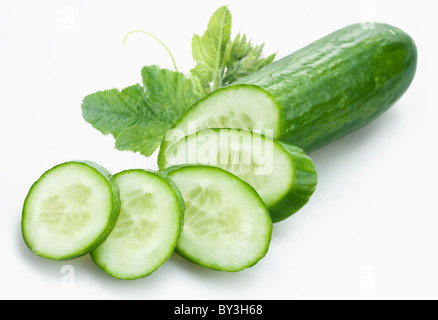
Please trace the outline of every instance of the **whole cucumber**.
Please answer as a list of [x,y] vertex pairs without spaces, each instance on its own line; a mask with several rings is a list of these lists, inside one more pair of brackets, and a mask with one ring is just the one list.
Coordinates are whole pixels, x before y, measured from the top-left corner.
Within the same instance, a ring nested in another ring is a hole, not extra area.
[[372,28],[363,28],[361,24],[355,24],[337,31],[313,43],[294,53],[268,65],[260,70],[241,79],[227,87],[215,91],[190,107],[168,132],[161,145],[159,160],[171,145],[186,135],[208,128],[238,128],[253,131],[257,129],[265,134],[299,147],[308,153],[346,135],[372,121],[388,109],[403,95],[410,85],[415,75],[417,62],[417,48],[411,37],[398,28],[385,24],[375,23]]
[[363,28],[361,24],[355,24],[337,31],[282,59],[275,62],[235,83],[256,85],[270,93],[281,108],[279,139],[297,145],[307,152],[317,149],[367,124],[379,116],[394,104],[406,91],[414,78],[417,62],[417,48],[411,37],[401,30],[387,24],[375,23],[373,28]]

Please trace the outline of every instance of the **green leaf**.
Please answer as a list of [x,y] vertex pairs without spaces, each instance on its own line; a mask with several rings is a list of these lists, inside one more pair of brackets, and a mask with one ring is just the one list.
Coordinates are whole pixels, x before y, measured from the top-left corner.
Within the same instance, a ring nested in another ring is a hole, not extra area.
[[147,127],[136,126],[130,127],[118,135],[116,139],[116,149],[123,151],[128,151],[139,152],[145,156],[151,156],[156,149],[157,149],[166,133],[170,128],[169,124],[160,122],[155,123],[151,122]]
[[[142,68],[142,85],[138,84],[120,90],[116,89],[96,92],[84,98],[82,105],[82,112],[84,119],[104,134],[112,134],[116,140],[116,148],[120,150],[130,150],[148,156],[152,155],[164,137],[167,131],[184,113],[190,106],[210,93],[260,69],[274,60],[275,54],[263,59],[262,52],[264,45],[254,47],[251,43],[246,40],[246,36],[237,35],[235,39],[231,42],[231,14],[227,7],[223,6],[216,10],[209,21],[207,29],[202,36],[194,35],[192,42],[192,54],[197,66],[190,70],[189,79],[181,73],[159,68],[157,65]],[[129,33],[140,32],[148,34],[157,40],[170,52],[158,38],[144,31],[134,31]]]
[[255,47],[246,39],[246,35],[242,35],[238,34],[235,39],[231,42],[231,14],[226,6],[224,6],[215,11],[209,22],[207,30],[202,37],[195,35],[192,40],[192,55],[197,65],[190,72],[195,94],[198,98],[202,98],[212,91],[228,85],[258,70],[271,63],[275,58],[275,53],[263,59],[262,52],[265,44]]
[[191,77],[193,88],[193,92],[194,94],[197,98],[199,100],[203,98],[209,94],[210,92],[211,94],[211,88],[209,84],[204,82],[200,79],[197,77],[192,77],[194,76]]
[[186,109],[196,101],[196,97],[192,89],[192,82],[180,73],[158,68],[157,66],[150,66],[142,69],[143,87],[139,84],[126,88],[121,91],[116,89],[98,92],[85,97],[82,104],[82,114],[84,119],[104,134],[112,134],[116,140],[116,148],[120,150],[129,150],[149,156],[155,151],[167,131],[178,118],[182,116]]
[[154,111],[157,118],[163,121],[173,123],[181,117],[188,107],[197,101],[197,97],[194,95],[193,90],[192,81],[188,79],[181,73],[172,71],[165,69],[161,69],[157,66],[150,66],[142,68],[142,77],[144,89],[144,98],[148,103],[149,107]]
[[250,41],[248,43],[245,35],[241,36],[239,33],[234,40],[227,48],[225,55],[225,59],[226,71],[222,83],[225,86],[230,84],[246,76],[259,70],[274,61],[276,55],[272,54],[266,58],[262,58],[262,52],[265,44],[253,47]]
[[207,30],[202,37],[195,35],[192,41],[192,52],[193,58],[197,64],[191,71],[192,76],[199,79],[198,84],[200,83],[204,84],[199,88],[205,88],[208,84],[212,82],[211,90],[214,90],[222,86],[221,81],[224,70],[224,57],[227,46],[230,40],[231,32],[231,14],[227,7],[223,6],[215,11],[208,24]]

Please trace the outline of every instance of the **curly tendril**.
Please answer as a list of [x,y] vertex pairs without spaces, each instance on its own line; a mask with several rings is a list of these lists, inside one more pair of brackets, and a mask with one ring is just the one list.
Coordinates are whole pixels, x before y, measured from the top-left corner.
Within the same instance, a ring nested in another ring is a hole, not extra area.
[[171,58],[176,72],[178,72],[178,71],[175,60],[171,52],[168,48],[162,41],[152,34],[148,32],[141,30],[135,30],[126,34],[123,40],[123,43],[126,49],[127,48],[126,41],[126,40],[131,34],[138,33],[142,33],[147,35],[151,37],[160,43],[163,48],[167,51]]

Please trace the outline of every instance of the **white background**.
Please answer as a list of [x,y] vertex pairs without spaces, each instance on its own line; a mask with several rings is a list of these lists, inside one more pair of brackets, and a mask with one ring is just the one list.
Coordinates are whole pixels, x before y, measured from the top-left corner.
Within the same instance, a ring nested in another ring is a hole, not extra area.
[[[5,299],[383,299],[438,299],[438,228],[436,156],[437,132],[432,126],[437,120],[436,102],[432,100],[432,90],[438,88],[434,75],[437,71],[436,16],[438,9],[435,1],[281,1],[277,0],[225,1],[186,0],[182,1],[21,1],[1,0],[0,8],[0,298]],[[240,31],[245,33],[257,44],[266,42],[265,54],[275,52],[280,58],[337,29],[352,23],[372,20],[390,23],[403,29],[416,40],[419,52],[418,72],[410,89],[393,108],[371,124],[342,139],[311,154],[319,174],[318,188],[308,205],[296,215],[274,227],[270,252],[256,266],[238,273],[217,272],[191,264],[175,254],[150,277],[130,282],[115,280],[96,267],[88,256],[68,262],[53,262],[33,255],[22,240],[20,226],[22,203],[31,185],[44,171],[61,162],[80,159],[95,161],[113,172],[134,168],[156,169],[156,156],[145,158],[135,153],[115,151],[113,138],[101,134],[82,119],[80,106],[84,96],[102,89],[121,88],[140,82],[140,71],[143,65],[155,64],[172,69],[171,59],[155,41],[142,34],[132,35],[124,48],[122,41],[125,34],[136,29],[149,31],[161,39],[173,52],[179,69],[186,72],[193,66],[190,44],[194,33],[203,34],[212,12],[226,3],[233,15],[233,35]],[[74,270],[75,278],[67,283],[65,276]]]

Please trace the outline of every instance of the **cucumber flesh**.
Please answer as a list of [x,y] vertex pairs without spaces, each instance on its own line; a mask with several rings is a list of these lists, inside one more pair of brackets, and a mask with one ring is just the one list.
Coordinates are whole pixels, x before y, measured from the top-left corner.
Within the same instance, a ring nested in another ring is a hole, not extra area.
[[188,166],[169,167],[165,172],[176,183],[184,198],[186,209],[185,213],[183,231],[180,236],[176,249],[178,253],[192,262],[211,269],[232,272],[239,271],[254,265],[265,256],[268,250],[272,232],[272,222],[267,209],[260,197],[252,187],[236,176],[222,169],[211,166]]
[[169,146],[188,135],[207,128],[237,128],[252,131],[259,129],[263,130],[261,133],[272,137],[280,135],[280,107],[269,93],[253,85],[243,85],[238,87],[227,87],[216,91],[210,94],[207,99],[202,99],[188,110],[167,133],[163,140],[160,148],[159,159],[163,156],[162,151],[164,152]]
[[287,148],[282,144],[275,140],[260,134],[238,129],[206,129],[188,136],[169,147],[163,155],[159,164],[161,170],[175,165],[188,164],[202,164],[216,166],[231,172],[252,186],[257,192],[270,210],[273,221],[277,222],[285,219],[296,212],[306,204],[313,193],[317,182],[317,175],[311,159],[300,149],[291,145]]
[[115,175],[115,180],[119,186],[122,205],[118,221],[114,229],[104,243],[91,252],[92,260],[107,273],[117,279],[130,280],[147,276],[160,267],[174,251],[181,229],[184,204],[177,187],[167,178],[161,174],[143,170],[127,170]]
[[118,217],[120,208],[119,191],[109,172],[103,168],[91,162],[68,162],[57,166],[46,172],[31,188],[24,204],[22,218],[22,229],[23,237],[28,247],[36,254],[42,257],[55,260],[65,260],[72,259],[87,253],[103,242],[114,227]]

